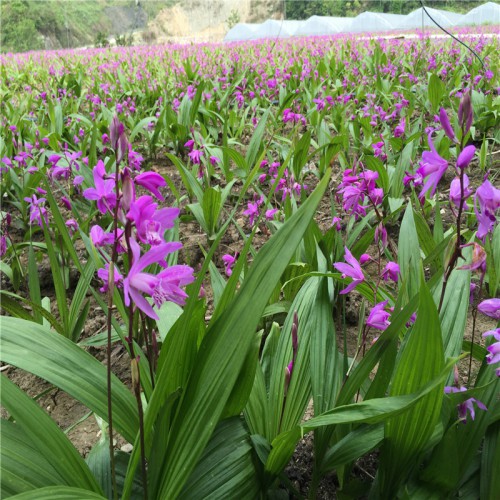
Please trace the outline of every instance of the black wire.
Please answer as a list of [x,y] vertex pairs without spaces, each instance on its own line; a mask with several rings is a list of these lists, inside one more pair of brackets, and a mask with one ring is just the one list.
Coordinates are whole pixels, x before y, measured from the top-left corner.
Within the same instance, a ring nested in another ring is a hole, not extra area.
[[425,13],[437,27],[447,34],[466,48],[471,52],[473,53],[475,57],[479,60],[484,70],[486,69],[483,59],[478,55],[478,53],[465,43],[463,42],[436,22],[432,16],[430,15],[425,6],[423,2],[423,0],[420,0],[420,5],[421,3],[422,8]]

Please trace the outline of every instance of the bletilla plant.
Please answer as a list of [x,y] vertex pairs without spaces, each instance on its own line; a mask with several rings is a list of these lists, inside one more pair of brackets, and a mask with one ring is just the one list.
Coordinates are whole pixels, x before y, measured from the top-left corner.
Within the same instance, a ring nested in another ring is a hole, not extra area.
[[[484,68],[456,41],[425,36],[382,39],[341,35],[253,41],[245,43],[154,46],[1,55],[0,118],[0,261],[2,318],[0,358],[3,364],[1,403],[9,418],[2,419],[1,495],[25,500],[84,499],[318,498],[327,474],[338,498],[497,498],[500,487],[498,464],[500,365],[500,243],[497,147],[499,142],[498,39],[495,26],[456,29],[484,61]],[[42,407],[10,381],[11,366],[27,371],[74,398],[96,416],[101,432],[85,461]],[[287,468],[303,436],[313,432],[310,484],[291,483]],[[125,349],[131,375],[123,381],[112,373]],[[90,354],[106,347],[104,363]],[[133,446],[117,450],[117,437]],[[104,332],[93,330],[103,315]]]

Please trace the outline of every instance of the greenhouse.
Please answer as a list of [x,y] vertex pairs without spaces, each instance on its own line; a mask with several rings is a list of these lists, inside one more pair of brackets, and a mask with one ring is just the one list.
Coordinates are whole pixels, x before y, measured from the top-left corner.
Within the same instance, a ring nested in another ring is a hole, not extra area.
[[365,32],[378,32],[389,31],[401,28],[407,16],[394,14],[371,12],[368,11],[361,14],[354,18],[353,19],[349,31],[354,33]]
[[286,38],[294,36],[315,36],[330,35],[340,33],[379,33],[400,30],[409,30],[435,26],[434,21],[444,28],[463,26],[487,24],[500,24],[500,4],[489,2],[471,10],[466,15],[426,7],[427,15],[424,9],[420,8],[406,15],[372,12],[368,11],[351,18],[312,16],[306,20],[278,20],[270,19],[261,24],[238,24],[229,31],[223,40],[227,42],[271,38]]
[[332,17],[313,16],[300,24],[299,28],[295,31],[294,36],[313,36],[328,35],[334,33],[348,32],[353,20],[352,18]]
[[426,10],[430,15],[432,19],[427,15],[422,8],[416,10],[403,17],[405,18],[400,28],[407,29],[415,29],[424,26],[428,27],[435,26],[433,19],[441,26],[446,28],[451,27],[459,23],[464,16],[461,14],[455,13],[448,11],[434,9],[427,7]]
[[495,24],[500,22],[500,5],[491,1],[473,9],[463,16],[457,24],[461,26],[474,25],[491,24]]

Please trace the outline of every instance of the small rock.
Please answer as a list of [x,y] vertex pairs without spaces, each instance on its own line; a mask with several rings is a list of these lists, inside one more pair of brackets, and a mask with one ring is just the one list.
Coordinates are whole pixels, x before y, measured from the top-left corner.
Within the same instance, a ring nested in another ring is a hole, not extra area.
[[133,449],[133,445],[129,443],[125,443],[120,449],[122,451],[126,453],[130,453]]

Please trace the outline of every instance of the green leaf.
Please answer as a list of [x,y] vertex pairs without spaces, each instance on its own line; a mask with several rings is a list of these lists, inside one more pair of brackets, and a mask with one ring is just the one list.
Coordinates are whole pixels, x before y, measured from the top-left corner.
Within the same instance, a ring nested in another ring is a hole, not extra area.
[[[32,244],[30,245],[28,253],[28,279],[29,295],[32,302],[37,305],[41,307],[41,297],[39,277],[38,270],[38,266],[35,259],[35,255]],[[33,315],[35,322],[42,324],[42,316],[38,310],[33,310]]]
[[[151,484],[153,494],[163,498],[174,498],[179,495],[190,473],[196,464],[220,417],[235,383],[255,335],[255,331],[263,311],[284,269],[292,256],[311,220],[327,186],[330,176],[328,172],[315,190],[300,208],[260,250],[253,263],[238,294],[232,303],[209,329],[201,345],[190,377],[172,425],[169,442],[164,455],[159,484]],[[238,330],[238,342],[235,343],[234,334]]]
[[[413,467],[418,463],[439,419],[444,391],[444,382],[420,400],[410,411],[385,421],[385,444],[381,454],[381,465],[379,479],[381,496],[387,498],[394,497],[399,485],[405,481]],[[399,396],[416,392],[439,375],[444,364],[444,354],[438,314],[436,306],[426,284],[422,279],[420,289],[419,306],[415,325],[407,334],[394,375],[390,392],[391,396]]]
[[107,498],[101,495],[84,489],[64,486],[50,486],[47,487],[27,492],[11,497],[14,500],[104,500]]
[[68,439],[55,423],[41,408],[6,377],[2,375],[2,389],[0,397],[2,405],[16,422],[26,437],[40,454],[50,457],[51,463],[66,485],[84,488],[93,492],[101,493],[99,486],[82,458]]
[[356,460],[360,457],[376,448],[383,440],[384,436],[384,427],[382,423],[375,425],[362,425],[350,433],[329,449],[324,458],[321,467],[322,473],[327,473]]
[[402,221],[399,235],[398,250],[398,262],[401,272],[401,280],[409,298],[418,294],[420,279],[421,261],[419,241],[417,233],[411,204],[409,204],[406,210]]
[[[2,335],[0,339],[0,352],[1,360],[38,376],[58,387],[82,403],[102,418],[107,421],[107,400],[106,367],[71,341],[40,325],[17,318],[3,317],[2,322]],[[115,428],[128,442],[133,442],[139,426],[135,400],[128,388],[113,374],[112,382],[113,421]]]
[[170,330],[175,323],[182,314],[183,312],[182,308],[178,305],[172,302],[165,302],[160,308],[156,310],[159,318],[156,323],[161,340],[164,342]]
[[266,470],[274,474],[278,474],[286,466],[294,451],[296,443],[306,433],[323,426],[350,423],[369,423],[374,424],[385,421],[389,418],[405,412],[415,405],[422,399],[443,383],[449,372],[457,360],[453,359],[445,367],[440,374],[419,391],[408,395],[379,398],[344,406],[340,406],[323,414],[313,418],[294,428],[279,435],[272,443],[272,449],[266,464]]
[[500,421],[497,421],[488,427],[485,438],[481,454],[480,485],[480,499],[493,500],[497,497],[500,490],[500,475],[498,472],[498,466],[500,463]]
[[255,129],[254,133],[250,141],[245,158],[247,169],[251,169],[255,162],[259,154],[260,149],[262,146],[262,141],[266,128],[267,120],[271,111],[271,108],[268,108],[260,119],[259,123]]
[[86,458],[86,462],[90,470],[107,498],[112,498],[112,479],[110,458],[109,437],[109,433],[107,430],[107,425],[101,425],[101,436],[98,442],[94,445]]
[[82,314],[82,306],[85,299],[95,272],[95,265],[92,259],[89,259],[84,267],[73,296],[69,312],[69,324],[71,332],[71,339],[76,342],[78,339],[82,331],[81,318],[86,319],[86,315]]
[[[444,349],[445,357],[453,357],[459,355],[461,351],[467,320],[470,292],[470,271],[457,269],[455,268],[449,277],[447,286],[440,313],[440,320]],[[438,302],[441,292],[441,287],[437,287],[434,297],[436,303]],[[471,258],[472,254],[470,247],[463,250],[464,254],[467,258]],[[463,265],[464,261],[460,259],[458,266]]]
[[56,298],[59,313],[61,318],[61,322],[64,328],[63,332],[64,336],[69,338],[71,333],[69,325],[69,313],[67,303],[66,289],[63,277],[63,270],[60,265],[51,237],[46,225],[43,225],[43,230],[47,247],[47,254],[49,258],[52,275],[53,279]]
[[208,232],[207,236],[212,237],[216,231],[222,207],[222,197],[220,189],[211,187],[209,187],[204,192],[202,205],[203,213],[207,231]]
[[46,455],[38,450],[23,431],[20,426],[2,418],[0,422],[2,439],[2,445],[0,449],[0,483],[2,498],[49,485],[59,485],[65,481],[51,463]]
[[445,89],[445,85],[438,76],[434,73],[432,73],[429,78],[428,85],[428,97],[432,107],[432,112],[437,112],[440,104],[444,95]]
[[248,433],[239,417],[233,417],[219,423],[179,498],[188,500],[234,498],[251,500],[259,497],[259,486],[256,480],[256,472],[252,455],[252,447]]

